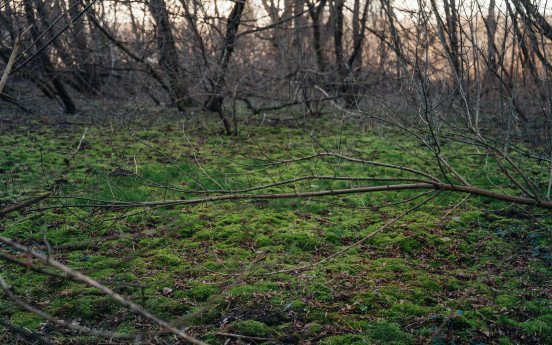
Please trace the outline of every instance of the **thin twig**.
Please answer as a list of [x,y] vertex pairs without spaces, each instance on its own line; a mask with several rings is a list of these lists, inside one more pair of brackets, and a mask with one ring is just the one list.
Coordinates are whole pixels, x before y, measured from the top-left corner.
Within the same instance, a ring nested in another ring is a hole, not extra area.
[[172,207],[182,205],[190,205],[208,202],[231,200],[261,200],[305,198],[368,193],[413,190],[426,190],[449,191],[474,195],[502,201],[524,205],[528,205],[546,209],[552,209],[552,202],[494,192],[489,190],[471,186],[455,185],[440,183],[422,183],[400,184],[373,186],[310,192],[282,193],[266,194],[239,194],[221,195],[195,199],[182,199],[156,201],[134,202],[113,201],[94,204],[84,204],[64,205],[63,208],[74,207],[113,208],[159,207]]
[[39,253],[4,236],[0,236],[0,242],[19,250],[37,259],[42,261],[50,266],[60,270],[76,281],[79,281],[95,288],[99,290],[106,295],[112,298],[135,313],[138,314],[151,322],[185,340],[194,344],[201,345],[207,345],[206,343],[195,338],[174,327],[165,321],[158,318],[140,306],[126,299],[121,295],[117,293],[93,279],[79,272],[74,270],[59,262],[45,255]]
[[21,203],[16,204],[12,205],[9,206],[0,210],[0,217],[3,217],[9,214],[28,207],[38,203],[43,200],[49,197],[51,193],[47,193],[33,198],[31,198]]
[[26,303],[13,294],[8,285],[0,274],[0,286],[3,290],[5,295],[20,307],[28,311],[45,319],[55,325],[62,328],[94,336],[110,339],[135,339],[136,335],[117,333],[109,332],[93,329],[75,324],[67,322],[61,319],[56,318]]

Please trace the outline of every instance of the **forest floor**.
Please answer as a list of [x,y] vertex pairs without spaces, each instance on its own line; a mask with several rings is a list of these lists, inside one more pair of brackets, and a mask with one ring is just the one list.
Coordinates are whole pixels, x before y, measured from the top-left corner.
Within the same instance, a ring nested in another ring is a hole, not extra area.
[[[399,135],[354,124],[336,125],[326,119],[308,129],[292,121],[241,126],[239,137],[218,135],[218,125],[150,112],[141,118],[106,116],[90,123],[91,117],[38,117],[21,121],[9,116],[0,121],[0,208],[54,188],[56,195],[74,195],[80,199],[49,199],[31,209],[0,220],[0,234],[45,251],[45,237],[55,259],[102,282],[162,318],[211,344],[225,344],[226,338],[220,332],[272,339],[245,342],[349,344],[423,344],[430,340],[435,344],[543,344],[552,342],[551,213],[465,195],[441,193],[385,231],[334,258],[305,270],[265,274],[317,262],[361,239],[424,198],[402,203],[420,192],[387,192],[308,199],[223,201],[168,208],[104,209],[86,206],[96,200],[142,201],[189,198],[184,189],[237,189],[307,174],[373,176],[381,171],[361,165],[328,159],[309,160],[298,164],[271,166],[270,162],[308,155],[322,147],[366,158],[436,172],[417,142]],[[35,273],[0,260],[0,272],[18,295],[52,315],[84,325],[119,332],[140,333],[145,323],[116,302],[79,283]],[[47,325],[42,318],[22,310],[3,296],[0,300],[0,343],[26,343],[4,326],[8,323],[43,335],[54,343],[97,344],[99,340],[85,336],[72,336]],[[458,170],[487,189],[502,182],[498,169],[466,148],[449,146],[448,156],[459,155]],[[348,181],[305,181],[295,184],[298,189],[310,191],[350,186]],[[173,337],[150,338],[151,343],[176,343]],[[534,174],[548,174],[547,166],[534,166]],[[264,192],[290,192],[294,189],[279,186]],[[79,208],[49,208],[78,202]]]

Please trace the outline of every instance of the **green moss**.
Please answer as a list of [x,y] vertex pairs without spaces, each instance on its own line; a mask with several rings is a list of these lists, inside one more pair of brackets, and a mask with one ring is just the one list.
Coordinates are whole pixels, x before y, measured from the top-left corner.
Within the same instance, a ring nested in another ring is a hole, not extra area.
[[168,249],[160,249],[155,252],[153,259],[157,263],[155,264],[173,266],[178,266],[184,264],[185,264],[185,262],[182,257],[176,254],[172,251]]
[[20,311],[12,314],[10,318],[10,322],[17,326],[31,330],[35,330],[38,329],[41,323],[46,321],[33,313]]
[[245,320],[243,321],[238,321],[234,322],[229,326],[230,330],[238,334],[243,335],[250,336],[265,337],[269,336],[272,332],[270,328],[265,324],[261,322],[254,320]]
[[542,299],[535,299],[537,300],[526,301],[522,303],[522,308],[536,315],[548,315],[552,314],[552,306],[550,300]]
[[391,322],[381,321],[373,324],[372,329],[370,333],[370,339],[374,341],[379,344],[409,344],[413,343],[412,337],[403,331],[399,325]]
[[272,246],[273,244],[272,238],[268,236],[264,235],[259,235],[255,237],[255,241],[257,246],[262,247]]
[[321,344],[328,345],[360,345],[371,344],[370,340],[367,336],[359,334],[343,334],[345,335],[334,336],[328,337],[323,340]]
[[401,249],[403,252],[411,254],[422,247],[422,244],[417,240],[413,238],[406,238],[404,239],[399,241],[399,245]]
[[162,247],[166,247],[168,244],[168,239],[159,237],[152,237],[148,238],[142,238],[139,240],[139,244],[142,248],[147,249],[152,249]]
[[307,332],[311,335],[319,335],[322,330],[322,325],[316,322],[312,322],[306,325]]
[[523,331],[529,334],[539,334],[543,335],[547,339],[552,340],[552,315],[545,315],[534,319],[521,322],[517,324]]
[[[0,229],[1,234],[40,248],[45,233],[53,247],[91,240],[89,244],[54,249],[54,258],[101,281],[134,302],[141,302],[143,285],[147,310],[178,325],[193,325],[212,342],[224,344],[224,339],[214,335],[224,320],[249,319],[265,322],[271,329],[270,336],[293,343],[326,335],[324,342],[377,344],[423,342],[466,290],[472,291],[469,300],[457,307],[465,311],[447,323],[447,341],[464,344],[490,330],[492,341],[550,343],[550,304],[546,296],[550,270],[547,260],[552,236],[542,229],[552,226],[549,216],[536,210],[529,210],[540,225],[500,202],[485,202],[475,196],[461,203],[463,196],[444,192],[393,226],[327,262],[308,270],[264,276],[254,275],[300,266],[323,259],[362,238],[406,209],[406,204],[378,209],[369,207],[397,203],[418,193],[405,191],[321,198],[262,201],[219,202],[167,209],[136,209],[126,213],[116,209],[72,208],[13,214],[3,219]],[[89,127],[87,149],[80,152],[55,190],[63,194],[107,200],[163,200],[202,197],[185,194],[159,185],[192,190],[228,188],[236,190],[315,173],[323,175],[367,176],[366,166],[328,157],[275,167],[261,164],[312,154],[312,143],[301,128],[241,125],[242,137],[215,136],[219,123],[211,123],[208,114],[202,114],[198,130],[183,137],[180,126],[157,115],[159,109],[147,108],[148,121],[129,125],[148,146],[121,132],[102,125]],[[0,207],[37,194],[56,179],[65,158],[79,142],[82,132],[51,130],[40,124],[40,132],[32,129],[0,135]],[[120,320],[110,328],[133,332],[133,317],[122,319],[124,308],[85,286],[42,275],[2,262],[3,274],[18,294],[54,315],[69,318],[82,317],[89,326],[100,326],[104,320]],[[439,175],[431,152],[422,151],[415,141],[383,129],[362,131],[347,120],[338,125],[324,117],[317,120],[316,133],[321,144],[333,150],[347,137],[342,153],[417,168]],[[463,145],[443,144],[443,155],[456,158],[450,162],[476,186],[497,190],[506,183],[503,177],[480,173],[483,162]],[[350,187],[345,181],[300,181],[292,187],[282,185],[265,192],[284,192],[324,190]],[[383,177],[412,177],[408,174],[372,167],[368,174]],[[530,163],[523,157],[523,169],[538,172],[547,183],[548,167]],[[0,299],[0,314],[16,316],[21,310]],[[93,344],[97,339],[79,337],[77,342]],[[111,235],[123,235],[100,243],[94,240]],[[488,173],[497,168],[492,161],[484,163]],[[134,172],[135,158],[139,176],[125,176],[125,171]],[[57,200],[44,200],[40,206],[59,205]],[[85,198],[65,202],[87,204]],[[500,191],[515,194],[515,190],[504,188]],[[473,301],[486,305],[474,309]],[[247,272],[253,275],[226,276]],[[164,294],[163,287],[175,290]]]
[[271,239],[277,243],[281,243],[288,246],[294,246],[303,250],[311,251],[317,248],[320,244],[318,240],[315,236],[303,231],[300,232],[290,232],[282,233],[278,234]]
[[287,304],[285,308],[289,310],[301,313],[303,313],[306,311],[307,307],[306,303],[300,300],[295,300],[290,303]]
[[208,344],[213,345],[221,345],[225,344],[225,339],[221,337],[216,335],[215,332],[210,332],[198,338]]
[[462,311],[462,315],[452,318],[449,322],[447,326],[456,331],[470,330],[477,329],[485,329],[485,322],[481,319],[481,315],[477,312],[466,310],[468,311]]
[[500,295],[496,297],[495,302],[498,306],[503,307],[513,307],[517,305],[518,301],[518,300],[515,296],[507,295]]
[[115,331],[119,333],[128,334],[138,334],[139,332],[139,330],[134,327],[134,325],[128,323],[124,323],[119,325],[118,325]]
[[205,301],[212,295],[218,292],[218,290],[216,286],[203,284],[197,284],[189,289],[186,294],[191,298],[195,299],[197,301]]
[[399,273],[408,271],[410,269],[403,259],[395,258],[381,258],[374,261],[374,264],[379,270],[384,271],[390,271]]
[[242,285],[234,287],[228,292],[228,296],[235,298],[249,301],[256,298],[255,295],[261,295],[266,294],[270,292],[279,290],[278,284],[270,282],[258,282],[253,284],[247,285]]
[[146,303],[146,307],[153,312],[154,315],[165,320],[170,320],[180,316],[184,315],[188,312],[190,308],[189,304],[184,301],[168,297],[162,296],[158,296],[152,299],[148,299]]
[[460,216],[453,219],[457,226],[467,226],[473,223],[475,223],[479,221],[483,214],[483,212],[479,210],[470,210],[472,211],[463,212]]
[[418,286],[422,287],[426,292],[431,292],[433,293],[438,292],[442,290],[442,287],[438,280],[438,279],[427,274],[422,273],[418,275],[417,275],[415,280],[415,284]]
[[372,313],[381,309],[389,308],[390,302],[386,297],[381,295],[377,292],[369,291],[362,294],[360,294],[355,298],[356,300],[355,304],[359,313]]
[[311,299],[312,298],[313,298],[319,301],[323,301],[327,302],[332,300],[332,289],[325,285],[321,283],[315,283],[306,287],[305,291]]
[[207,223],[203,221],[198,219],[196,215],[192,214],[188,214],[181,216],[183,217],[170,226],[175,230],[171,232],[179,237],[184,238],[189,238],[206,227]]
[[498,344],[503,345],[512,345],[517,344],[508,338],[503,336],[498,339]]
[[346,273],[351,275],[355,275],[362,271],[366,267],[362,263],[362,259],[360,255],[351,250],[348,254],[343,256],[341,260],[335,261],[328,263],[326,268],[328,272],[336,274],[342,274]]
[[421,317],[429,314],[429,309],[426,307],[420,306],[416,304],[409,301],[405,301],[405,302],[393,305],[391,309],[391,314],[399,316],[416,316]]
[[106,315],[112,312],[120,306],[113,300],[109,297],[103,296],[83,296],[85,297],[78,298],[74,306],[77,307],[73,309],[72,314],[76,317],[81,317],[89,319],[102,319]]
[[328,322],[327,314],[324,310],[320,309],[310,309],[307,315],[306,316],[308,321],[324,323],[324,324]]

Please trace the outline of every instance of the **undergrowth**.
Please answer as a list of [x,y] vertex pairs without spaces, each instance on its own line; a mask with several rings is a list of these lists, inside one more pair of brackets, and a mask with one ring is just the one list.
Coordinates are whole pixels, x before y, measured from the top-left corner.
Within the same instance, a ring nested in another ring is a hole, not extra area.
[[[393,203],[415,196],[417,192],[376,193],[304,200],[230,201],[169,208],[119,210],[89,207],[98,200],[140,201],[197,198],[183,190],[218,189],[240,189],[304,175],[363,176],[393,177],[409,175],[328,158],[269,168],[265,163],[308,155],[323,149],[437,173],[432,157],[417,142],[397,134],[350,124],[337,127],[325,121],[316,130],[317,145],[299,126],[243,127],[238,138],[213,135],[213,129],[195,128],[186,121],[163,119],[149,123],[137,121],[123,125],[115,119],[110,123],[89,126],[79,152],[74,152],[83,134],[82,126],[47,126],[32,122],[0,133],[0,207],[52,189],[56,195],[71,195],[77,199],[52,199],[21,214],[12,214],[0,224],[1,234],[43,251],[46,238],[56,259],[95,278],[164,319],[213,344],[225,343],[218,331],[272,339],[278,343],[361,344],[420,344],[432,337],[435,344],[497,343],[552,343],[550,215],[542,211],[526,209],[489,200],[442,193],[392,227],[334,259],[305,271],[265,275],[258,274],[296,267],[323,259],[369,234],[411,205]],[[112,300],[81,284],[35,273],[0,260],[1,271],[17,295],[57,317],[113,331],[135,333],[143,329],[143,322]],[[494,162],[484,161],[470,148],[451,143],[443,145],[455,168],[480,187],[493,188],[506,183]],[[90,337],[73,337],[45,324],[44,320],[20,309],[5,298],[0,300],[0,314],[9,324],[45,334],[56,341],[77,344],[98,343]],[[325,190],[360,185],[356,182],[311,180],[296,183],[297,190]],[[25,342],[8,329],[0,330],[0,341],[10,343]],[[537,164],[525,168],[534,176],[546,176],[547,168]],[[279,186],[263,192],[282,192],[294,190]],[[79,204],[75,208],[49,208],[67,204]]]

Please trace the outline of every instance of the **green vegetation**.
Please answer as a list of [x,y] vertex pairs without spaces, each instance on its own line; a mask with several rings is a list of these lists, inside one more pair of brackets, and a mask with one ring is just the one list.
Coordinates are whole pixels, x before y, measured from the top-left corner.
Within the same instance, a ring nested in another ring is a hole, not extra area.
[[[212,334],[218,331],[275,339],[280,343],[306,341],[328,344],[413,344],[427,338],[449,317],[434,343],[552,343],[550,228],[552,221],[549,213],[533,209],[533,219],[512,205],[473,197],[459,204],[465,196],[442,192],[422,208],[408,215],[403,221],[332,260],[305,271],[263,275],[259,274],[297,267],[323,259],[366,236],[409,206],[401,204],[383,207],[417,195],[415,191],[353,195],[305,200],[229,201],[168,208],[120,210],[90,207],[94,200],[138,201],[197,198],[181,190],[242,189],[304,175],[373,176],[409,176],[404,174],[329,158],[270,168],[262,167],[268,158],[281,160],[313,154],[313,141],[299,128],[242,128],[241,137],[215,136],[209,128],[184,133],[179,121],[165,119],[146,124],[138,122],[125,129],[97,126],[88,129],[83,148],[70,162],[66,162],[80,140],[83,128],[65,128],[31,125],[0,133],[0,207],[40,193],[55,184],[56,194],[71,195],[76,199],[51,199],[37,206],[45,209],[10,215],[0,223],[1,234],[43,250],[46,236],[56,259],[102,282],[178,327],[194,326],[188,331],[208,341],[223,344],[223,339]],[[46,276],[0,261],[0,270],[16,294],[53,315],[69,320],[79,319],[80,324],[119,332],[137,332],[143,323],[117,303],[80,284]],[[320,144],[337,150],[343,130],[347,133],[347,147],[354,148],[355,155],[437,173],[438,167],[430,163],[418,143],[396,135],[345,124],[338,130],[323,122],[318,130]],[[506,182],[497,167],[470,156],[454,161],[456,168],[480,186],[491,188]],[[1,298],[0,312],[11,324],[38,331],[44,321]],[[346,181],[310,180],[296,183],[297,190],[318,190],[348,188]],[[470,148],[450,145],[445,153],[470,153]],[[532,173],[545,175],[547,166],[527,166]],[[294,189],[278,186],[263,192],[288,192]],[[0,326],[0,342],[12,339]],[[63,204],[80,204],[77,208],[47,208]],[[93,338],[83,337],[75,343],[97,343]],[[52,331],[53,337],[64,338],[63,332]]]

